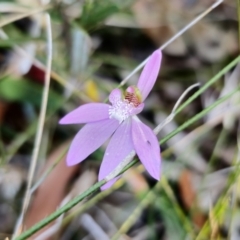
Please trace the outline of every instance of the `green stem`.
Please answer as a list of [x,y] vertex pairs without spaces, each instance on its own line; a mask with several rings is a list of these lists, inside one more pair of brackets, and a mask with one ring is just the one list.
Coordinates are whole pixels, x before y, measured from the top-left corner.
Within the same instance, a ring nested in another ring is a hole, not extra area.
[[213,84],[226,73],[237,64],[240,60],[240,56],[239,56],[236,58],[225,67],[219,72],[203,86],[195,93],[186,101],[176,110],[175,114],[177,114],[179,113],[188,105],[202,93]]
[[[80,195],[76,197],[65,205],[32,227],[18,236],[15,240],[23,240],[31,236],[36,232],[57,218],[65,212],[69,210],[84,199],[85,198],[90,195],[97,190],[107,182],[103,180],[94,185],[86,191]],[[238,91],[239,91],[239,88],[225,96],[221,98],[213,104],[199,113],[179,127],[174,131],[161,140],[160,143],[162,144],[166,142],[172,137],[186,128],[190,125],[195,122],[201,118],[218,105],[220,104],[230,97]],[[136,163],[138,161],[135,159],[125,167],[120,174],[128,169]]]
[[[80,195],[76,197],[70,201],[65,205],[36,224],[29,229],[22,233],[22,234],[15,238],[15,240],[22,240],[26,239],[45,226],[73,207],[80,202],[85,198],[98,190],[102,186],[107,182],[103,180],[94,185],[86,191]],[[160,145],[166,142],[171,138],[204,116],[215,107],[223,102],[237,92],[239,88],[219,99],[213,104],[196,115],[183,124],[160,141]],[[205,90],[211,85],[219,78],[227,72],[235,65],[240,61],[240,56],[239,56],[229,64],[214,77],[201,88],[191,97],[183,104],[180,107],[176,112],[176,114],[178,113]],[[138,162],[137,159],[135,159],[125,167],[120,174],[124,172]]]
[[187,128],[187,127],[203,117],[204,116],[210,111],[233,95],[237,92],[238,92],[240,88],[237,88],[237,89],[231,92],[223,97],[219,99],[214,103],[205,109],[200,112],[179,127],[175,130],[169,134],[160,141],[160,144],[167,142],[167,141],[178,133]]
[[155,192],[160,190],[162,184],[160,183],[162,182],[158,182],[154,187],[152,190],[150,190],[134,210],[129,216],[126,221],[122,224],[119,229],[114,235],[111,239],[112,240],[116,240],[120,239],[121,235],[126,233],[131,227],[136,220],[140,217],[141,213],[143,210],[145,208],[152,202],[156,199],[156,194]]
[[98,190],[101,186],[103,186],[106,182],[107,181],[103,180],[99,182],[98,182],[91,187],[80,195],[76,197],[67,203],[67,204],[60,208],[58,210],[51,214],[49,216],[42,220],[26,231],[22,233],[22,234],[15,238],[15,240],[21,240],[26,239],[31,236],[36,232],[51,222],[57,218],[65,212],[66,212],[72,208],[77,204],[82,201],[82,200]]
[[63,227],[69,223],[73,218],[87,211],[87,210],[95,205],[103,199],[109,195],[114,191],[119,189],[124,183],[124,182],[123,178],[122,178],[118,180],[116,184],[114,184],[111,188],[101,192],[95,196],[90,199],[90,200],[86,202],[82,205],[80,205],[80,207],[69,214],[63,219],[61,226],[63,226]]

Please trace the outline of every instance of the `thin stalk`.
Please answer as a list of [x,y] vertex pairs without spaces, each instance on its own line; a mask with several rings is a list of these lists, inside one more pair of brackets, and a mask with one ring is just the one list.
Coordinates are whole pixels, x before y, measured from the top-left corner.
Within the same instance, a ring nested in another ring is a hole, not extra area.
[[8,163],[17,152],[20,147],[32,136],[36,129],[37,125],[37,121],[33,120],[35,121],[31,123],[31,124],[23,133],[19,133],[15,138],[9,145],[6,150],[6,154],[5,163]]
[[[67,203],[67,204],[60,208],[56,211],[33,226],[14,239],[15,240],[22,240],[26,239],[45,226],[57,218],[80,202],[88,196],[95,192],[102,186],[106,183],[106,179],[94,184],[94,185],[86,191]],[[238,91],[239,91],[239,88],[219,99],[214,103],[193,117],[183,124],[160,141],[160,145],[166,142],[175,135],[182,131],[189,126],[200,119],[213,109],[218,105],[225,101]],[[138,162],[137,159],[135,159],[127,165],[120,173],[121,174]]]
[[170,201],[172,202],[174,210],[175,210],[178,217],[182,223],[184,228],[187,233],[190,233],[191,237],[190,239],[195,239],[195,234],[193,226],[193,222],[191,225],[191,222],[186,216],[184,212],[179,204],[177,199],[176,198],[172,189],[166,177],[164,176],[163,175],[162,183],[162,187],[165,192],[167,195]]
[[140,203],[138,205],[133,212],[122,225],[117,232],[111,239],[112,240],[118,240],[121,236],[122,234],[126,233],[130,229],[132,225],[140,216],[144,208],[145,208],[152,202],[156,199],[156,194],[155,192],[160,190],[162,183],[159,181],[154,187],[152,190],[150,190]]
[[195,84],[194,84],[185,90],[184,92],[177,101],[174,106],[169,116],[161,123],[154,129],[154,133],[157,135],[161,130],[164,127],[170,122],[172,121],[176,114],[176,111],[179,106],[180,105],[182,101],[190,91],[196,87],[201,86],[199,85],[201,84],[197,83]]
[[166,142],[175,135],[188,127],[192,124],[197,121],[203,117],[209,112],[213,109],[220,104],[225,101],[236,93],[240,90],[240,87],[235,90],[231,92],[223,97],[219,99],[211,105],[200,112],[180,126],[175,130],[169,134],[160,141],[160,144],[162,144]]
[[110,239],[112,240],[116,240],[120,238],[122,234],[124,234],[129,231],[129,230],[139,217],[144,208],[145,208],[152,202],[156,201],[157,197],[157,193],[162,187],[171,201],[179,218],[183,223],[183,227],[184,227],[186,231],[191,233],[191,239],[194,239],[195,235],[194,230],[193,232],[193,227],[189,221],[187,221],[187,219],[180,207],[168,182],[165,176],[162,176],[162,180],[156,183],[156,184],[152,190],[150,190],[133,212],[122,225],[115,235]]
[[65,212],[66,212],[72,208],[84,199],[90,195],[98,190],[100,190],[98,189],[106,183],[106,182],[107,181],[103,180],[99,182],[98,182],[91,187],[83,193],[73,199],[53,213],[41,221],[36,224],[28,230],[24,232],[20,235],[17,237],[12,239],[19,240],[29,239],[27,238],[31,236],[34,234],[34,233],[41,229],[48,224],[60,216]]
[[228,72],[239,62],[240,62],[240,56],[239,56],[236,58],[220,71],[211,79],[205,84],[194,94],[178,108],[175,113],[177,114],[183,110],[187,105],[199,96],[207,89],[223,76],[224,76],[224,74]]
[[[95,205],[104,198],[110,194],[114,191],[120,188],[125,183],[125,179],[124,178],[120,178],[112,187],[102,192],[101,192],[84,203],[84,205],[79,206],[79,208],[75,210],[64,218],[62,224],[63,227],[71,221],[75,216],[79,215],[87,210],[91,207]],[[144,171],[144,167],[142,165],[138,165],[136,168],[136,169],[138,173],[142,173]],[[167,150],[165,150],[161,152],[161,156],[164,157]]]
[[36,135],[34,146],[33,155],[31,161],[30,169],[28,175],[28,179],[26,191],[23,203],[22,210],[15,229],[14,236],[16,236],[21,230],[22,224],[24,220],[24,216],[27,210],[30,201],[31,195],[31,188],[33,180],[38,157],[40,148],[43,131],[46,114],[47,105],[49,92],[50,82],[51,65],[52,59],[52,39],[51,20],[49,14],[46,14],[47,34],[47,65],[44,84],[43,94],[41,108],[39,118],[39,122]]
[[[182,29],[175,35],[162,45],[159,49],[159,50],[163,50],[165,48],[183,34],[189,29],[193,26],[203,18],[210,12],[222,3],[225,0],[218,0],[202,13],[191,21],[191,22]],[[123,79],[119,86],[120,87],[121,87],[136,73],[145,66],[150,56],[146,59],[135,68],[125,79]]]
[[[226,211],[229,211],[229,203],[230,205],[229,198],[231,196],[227,195],[229,194],[233,184],[235,184],[237,179],[239,175],[240,170],[239,165],[236,165],[236,170],[231,174],[230,175],[228,179],[228,183],[222,195],[215,204],[212,211],[213,211],[213,215],[216,221],[219,221],[220,219]],[[211,221],[207,220],[204,225],[201,229],[196,238],[196,240],[209,239],[210,230],[210,222]]]
[[122,178],[121,178],[110,188],[102,192],[101,192],[89,200],[84,203],[84,205],[82,205],[77,209],[72,212],[67,216],[63,219],[62,226],[64,226],[68,224],[75,216],[79,215],[87,210],[93,206],[94,206],[100,201],[109,195],[114,191],[120,188],[124,183],[124,179]]

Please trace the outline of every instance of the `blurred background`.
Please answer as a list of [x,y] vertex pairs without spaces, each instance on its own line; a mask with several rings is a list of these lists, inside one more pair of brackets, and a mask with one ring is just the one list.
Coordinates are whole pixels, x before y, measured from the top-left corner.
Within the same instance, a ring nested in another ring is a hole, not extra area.
[[[173,0],[169,1],[151,0],[51,0],[1,0],[0,7],[0,239],[10,239],[16,228],[16,223],[20,215],[28,180],[28,171],[32,161],[33,151],[36,147],[34,138],[37,133],[45,79],[48,44],[46,34],[48,27],[44,13],[49,12],[51,19],[53,52],[49,93],[42,137],[31,189],[31,200],[23,222],[23,230],[27,229],[54,211],[60,206],[86,190],[96,182],[99,168],[106,145],[102,146],[82,163],[70,168],[65,166],[65,157],[69,144],[81,126],[77,125],[58,125],[59,118],[84,103],[105,101],[111,91],[136,67],[152,53],[213,4],[214,0]],[[95,193],[29,239],[90,240],[124,239],[131,240],[227,239],[236,240],[240,239],[240,216],[239,141],[240,96],[238,92],[212,110],[161,145],[162,153],[162,178],[158,183],[147,174],[141,165],[134,166],[109,190]],[[239,26],[240,8],[237,0],[225,0],[163,50],[163,60],[158,79],[153,90],[146,101],[144,110],[139,117],[153,129],[167,118],[177,100],[188,87],[197,82],[204,85],[235,58],[239,55]],[[174,118],[158,135],[159,140],[165,137],[209,106],[238,87],[240,78],[240,64],[228,71]],[[130,78],[124,87],[136,84],[140,71]],[[194,89],[189,93],[188,97],[198,90]]]

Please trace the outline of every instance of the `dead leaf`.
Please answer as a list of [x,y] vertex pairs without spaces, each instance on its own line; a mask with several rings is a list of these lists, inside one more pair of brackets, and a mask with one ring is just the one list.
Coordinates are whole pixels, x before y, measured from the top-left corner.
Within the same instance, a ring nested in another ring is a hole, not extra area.
[[[71,179],[78,169],[80,167],[77,165],[73,167],[67,167],[65,161],[65,156],[48,176],[38,189],[31,204],[30,208],[26,216],[24,225],[26,230],[27,229],[51,213],[55,211],[60,204],[64,198],[66,194],[66,189],[70,179]],[[42,172],[46,171],[58,158],[66,148],[69,143],[64,143],[51,154]],[[45,231],[49,227],[47,226],[40,231],[35,235],[31,238],[33,239],[41,232]]]
[[205,221],[205,217],[198,208],[196,204],[197,204],[197,198],[196,193],[192,184],[192,174],[190,171],[186,170],[184,170],[181,175],[179,180],[179,184],[181,197],[186,208],[189,210],[193,209],[194,206],[194,210],[192,214],[192,218],[194,222],[197,226],[201,228],[204,225]]

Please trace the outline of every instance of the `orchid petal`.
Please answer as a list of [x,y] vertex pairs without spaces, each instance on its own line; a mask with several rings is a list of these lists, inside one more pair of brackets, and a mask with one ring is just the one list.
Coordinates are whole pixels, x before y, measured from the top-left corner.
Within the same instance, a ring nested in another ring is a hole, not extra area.
[[106,119],[110,118],[109,117],[109,113],[108,113],[110,105],[102,103],[88,103],[90,104],[85,104],[72,111],[62,118],[59,122],[61,124],[78,124],[85,123],[94,122]]
[[[134,150],[134,147],[132,142],[131,129],[131,119],[128,120],[123,122],[116,131],[113,135],[111,139],[105,152],[99,173],[99,182],[103,179],[109,174],[128,156],[130,152]],[[113,179],[104,185],[101,189],[104,190],[110,187],[117,179]]]
[[132,116],[135,115],[139,114],[143,109],[144,107],[144,103],[141,103],[141,104],[134,108],[131,113]]
[[153,132],[150,128],[143,123],[136,117],[132,119],[132,137],[135,150],[140,160],[145,167],[146,169],[152,177],[158,180],[160,179],[160,170],[161,166],[160,149],[159,144],[155,134]]
[[101,146],[113,133],[117,128],[120,124],[115,119],[111,120],[107,119],[108,120],[97,121],[99,122],[90,123],[86,124],[77,134],[73,140],[68,153],[67,156],[67,165],[70,166],[74,165],[82,161],[86,158],[93,152]]
[[121,90],[119,89],[115,89],[113,90],[112,90],[109,96],[109,101],[113,104],[114,104],[120,100],[121,100],[122,96]]
[[160,50],[156,50],[150,57],[145,66],[143,70],[139,79],[138,84],[137,86],[141,93],[142,97],[142,101],[144,101],[153,87],[157,78],[159,72],[162,56],[162,54]]

